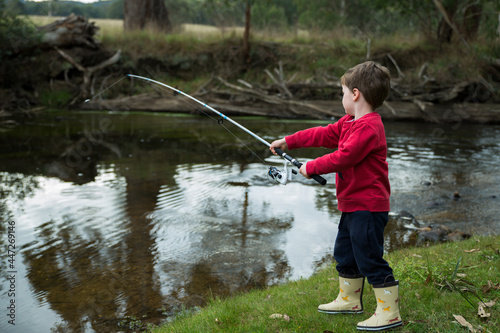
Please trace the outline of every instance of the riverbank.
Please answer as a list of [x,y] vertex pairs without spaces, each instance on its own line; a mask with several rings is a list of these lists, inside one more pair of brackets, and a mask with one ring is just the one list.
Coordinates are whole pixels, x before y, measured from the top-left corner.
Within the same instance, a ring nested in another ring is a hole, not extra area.
[[[499,90],[500,65],[491,61],[494,47],[480,39],[472,50],[467,50],[458,42],[439,45],[418,34],[402,33],[377,37],[367,41],[366,36],[344,30],[324,32],[294,31],[278,35],[255,30],[251,37],[251,58],[243,62],[240,31],[236,30],[222,34],[215,34],[212,26],[185,26],[171,34],[165,35],[147,31],[125,32],[120,28],[120,21],[95,21],[100,30],[100,37],[89,36],[93,41],[94,49],[84,45],[50,48],[27,49],[5,60],[0,67],[0,97],[0,109],[12,114],[39,108],[62,108],[70,110],[126,110],[192,112],[192,108],[166,99],[167,94],[144,82],[132,82],[128,79],[115,84],[128,73],[136,74],[166,83],[198,98],[226,114],[251,115],[287,118],[326,119],[343,115],[339,84],[339,78],[347,68],[368,59],[380,62],[389,68],[393,77],[391,94],[387,102],[380,111],[386,120],[405,120],[441,123],[500,123]],[[38,25],[48,23],[37,18]],[[88,98],[94,103],[84,103]]]
[[[256,116],[286,119],[315,119],[319,120],[340,118],[346,114],[341,101],[337,100],[295,100],[267,97],[261,99],[249,97],[244,101],[233,98],[227,93],[228,99],[220,99],[221,91],[212,92],[204,91],[202,96],[192,96],[209,105],[228,116]],[[500,104],[469,102],[434,104],[429,103],[422,109],[416,103],[401,101],[389,101],[376,110],[382,117],[384,121],[407,121],[426,122],[442,124],[449,124],[455,127],[463,123],[480,124],[500,124]],[[182,97],[175,97],[171,94],[145,93],[136,95],[107,100],[97,100],[79,105],[80,110],[144,111],[191,114],[196,112],[201,114],[200,110],[206,111],[203,107],[195,105]]]
[[[427,247],[406,248],[389,253],[386,257],[400,282],[401,312],[404,326],[396,331],[404,332],[464,332],[468,329],[462,325],[470,324],[470,332],[496,332],[500,325],[499,306],[500,292],[500,236],[472,237],[466,241],[441,244]],[[222,300],[218,298],[211,300],[207,306],[199,311],[185,310],[172,322],[160,327],[155,327],[150,330],[158,333],[167,332],[356,332],[356,323],[368,317],[376,306],[371,286],[367,285],[364,294],[365,314],[331,316],[319,313],[317,309],[318,304],[329,302],[336,297],[338,284],[334,267],[329,265],[309,278],[291,282],[277,286],[242,294]]]

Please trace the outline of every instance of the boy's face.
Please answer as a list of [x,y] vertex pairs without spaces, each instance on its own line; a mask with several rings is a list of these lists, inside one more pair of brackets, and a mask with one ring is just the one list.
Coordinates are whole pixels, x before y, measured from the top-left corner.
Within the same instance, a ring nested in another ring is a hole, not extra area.
[[343,93],[342,103],[345,110],[346,114],[353,116],[355,116],[354,109],[354,95],[352,91],[346,86],[342,84],[342,95]]

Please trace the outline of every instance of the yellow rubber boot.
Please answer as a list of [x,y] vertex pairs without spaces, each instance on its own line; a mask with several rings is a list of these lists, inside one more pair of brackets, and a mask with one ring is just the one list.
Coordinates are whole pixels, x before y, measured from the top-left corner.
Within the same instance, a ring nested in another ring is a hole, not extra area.
[[363,312],[362,298],[364,283],[364,277],[356,278],[347,278],[339,275],[339,293],[336,299],[332,303],[318,305],[318,311],[323,313],[332,314],[348,313],[354,314]]
[[368,319],[357,324],[357,330],[376,331],[380,331],[390,329],[396,327],[401,326],[402,322],[399,309],[399,284],[398,280],[393,282],[389,282],[381,285],[373,286],[373,288],[377,302],[377,307],[375,313]]

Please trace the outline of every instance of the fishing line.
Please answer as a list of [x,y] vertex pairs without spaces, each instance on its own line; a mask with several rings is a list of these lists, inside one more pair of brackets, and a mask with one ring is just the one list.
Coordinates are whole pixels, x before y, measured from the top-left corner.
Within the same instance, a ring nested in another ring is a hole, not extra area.
[[[131,74],[127,74],[127,76],[151,82],[174,91],[175,94],[180,94],[203,106],[209,110],[220,116],[222,120],[227,120],[232,123],[270,148],[271,144],[248,129],[237,122],[226,116],[217,110],[203,102],[179,90],[164,83],[141,76]],[[280,148],[274,147],[274,152],[280,156],[285,160],[284,167],[285,171],[281,171],[274,167],[270,167],[268,173],[268,177],[284,185],[291,179],[292,173],[287,171],[287,163],[289,162],[298,168],[300,168],[303,164],[284,152]],[[314,174],[309,176],[322,185],[327,183],[326,179],[318,175]]]
[[91,99],[86,99],[85,102],[86,103],[94,99],[102,94],[106,91],[110,89],[121,81],[127,77],[128,76],[123,76],[121,79],[117,80],[117,81],[95,95],[90,98]]
[[[197,106],[192,103],[186,99],[181,97],[180,99],[184,102],[203,114],[216,122],[220,125],[229,133],[240,143],[247,149],[260,161],[265,165],[269,166],[269,164],[263,159],[253,150],[240,138],[227,127],[224,123],[224,119],[222,118],[217,119]],[[166,92],[170,92],[172,91],[161,86],[155,85],[151,82],[148,81],[154,89],[161,90]],[[173,94],[174,97],[179,97],[180,95],[178,92],[174,91]]]
[[[182,95],[187,98],[182,100],[190,105],[196,110],[198,110],[216,121],[262,162],[269,167],[267,175],[269,179],[284,185],[290,180],[293,174],[298,174],[295,170],[286,169],[289,162],[299,169],[303,164],[284,152],[279,148],[274,148],[274,152],[285,160],[284,165],[284,170],[280,171],[275,166],[270,166],[247,145],[227,127],[222,123],[226,120],[230,122],[268,147],[271,147],[271,144],[243,126],[205,103],[175,88],[158,81],[150,79],[146,77],[130,74],[128,74],[117,81],[90,99],[84,100],[87,102],[102,94],[123,80],[125,77],[136,78],[152,83],[157,84],[154,87],[167,91],[172,91],[174,96]],[[188,99],[192,100],[193,101],[218,115],[220,118],[216,119],[198,107],[191,104]],[[310,177],[322,185],[327,183],[326,179],[318,175],[310,175]]]
[[[197,106],[189,102],[188,100],[181,98],[183,101],[192,107],[218,123],[236,139],[256,157],[264,164],[270,165],[264,160],[254,151],[241,139],[236,135],[227,127],[223,123],[223,118],[217,119],[212,116]],[[92,100],[101,95],[105,92],[110,89],[121,81],[128,77],[128,75],[124,75],[124,76],[106,88],[90,98],[85,100],[85,104],[86,103]],[[172,90],[167,89],[148,80],[147,82],[156,90],[161,90],[167,92],[171,92]],[[177,91],[173,91],[174,98],[180,95]]]

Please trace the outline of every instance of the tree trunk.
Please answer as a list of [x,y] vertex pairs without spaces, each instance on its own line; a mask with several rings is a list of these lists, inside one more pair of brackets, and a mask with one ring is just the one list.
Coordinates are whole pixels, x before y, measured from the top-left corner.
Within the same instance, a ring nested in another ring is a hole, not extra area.
[[124,0],[124,29],[128,31],[150,29],[165,32],[169,32],[171,28],[168,11],[164,4],[163,0]]
[[437,34],[437,38],[440,44],[446,43],[450,43],[451,41],[454,30],[453,27],[453,20],[456,10],[457,5],[455,2],[451,5],[445,7],[438,1],[434,0],[435,4],[442,16],[438,28]]
[[245,65],[249,64],[250,62],[250,49],[249,36],[250,32],[251,10],[251,5],[250,0],[247,0],[246,2],[245,23],[245,27],[243,39],[243,57]]
[[497,38],[500,38],[500,12],[498,15],[498,21],[497,34]]
[[[452,33],[455,33],[462,42],[467,49],[471,48],[470,47],[462,33],[458,27],[455,23],[453,17],[455,16],[457,9],[457,4],[455,3],[447,7],[444,7],[439,0],[433,0],[434,3],[438,10],[443,16],[442,20],[438,29],[438,39],[441,43],[446,42],[451,42]],[[445,33],[442,35],[440,35],[440,31]],[[443,30],[440,29],[443,28]]]
[[462,28],[466,39],[470,40],[474,40],[476,36],[479,29],[482,13],[482,3],[476,3],[468,6],[467,7],[464,12],[464,16]]

